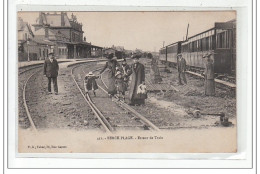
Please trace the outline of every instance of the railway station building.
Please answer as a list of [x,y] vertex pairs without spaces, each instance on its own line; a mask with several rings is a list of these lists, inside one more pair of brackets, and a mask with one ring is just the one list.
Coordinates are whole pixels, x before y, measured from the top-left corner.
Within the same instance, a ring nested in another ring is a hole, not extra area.
[[[18,40],[18,61],[21,61],[40,60],[47,56],[48,48],[48,47],[53,45],[53,43],[51,42],[43,41],[45,40],[35,38],[35,36],[30,25],[26,22],[24,22],[22,18],[18,18],[17,25],[18,34],[17,32]],[[43,50],[42,52],[39,50]]]
[[[56,58],[64,58],[69,59],[82,58],[97,57],[102,56],[102,52],[103,48],[92,44],[86,41],[86,37],[83,37],[82,23],[78,23],[76,16],[72,14],[70,19],[66,12],[54,13],[49,13],[39,12],[39,15],[37,19],[35,24],[32,24],[34,31],[27,23],[22,21],[22,19],[18,19],[18,26],[19,40],[18,38],[19,57],[29,55],[29,59],[34,60],[38,60],[45,59],[49,52],[53,52]],[[22,57],[18,59],[22,61]]]

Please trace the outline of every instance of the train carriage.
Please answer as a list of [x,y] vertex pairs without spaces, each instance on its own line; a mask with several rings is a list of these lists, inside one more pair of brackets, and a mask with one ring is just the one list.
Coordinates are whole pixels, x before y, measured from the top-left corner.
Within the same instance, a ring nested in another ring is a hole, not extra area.
[[204,69],[204,61],[202,57],[206,54],[210,52],[214,52],[213,58],[214,60],[214,68],[216,73],[226,73],[230,74],[235,72],[236,54],[236,20],[231,21],[222,23],[215,23],[214,27],[188,38],[186,41],[180,41],[169,45],[165,47],[160,50],[160,60],[165,61],[170,64],[177,64],[177,54],[182,52],[183,57],[186,59],[187,65],[190,69],[195,70],[200,69]]
[[167,56],[166,51],[167,50],[166,47],[164,47],[160,49],[159,52],[159,60],[164,63],[165,62],[167,61],[166,54]]
[[177,54],[181,53],[181,41],[177,42],[167,46],[167,61],[174,65],[178,64],[177,63]]
[[215,40],[214,39],[214,28],[209,30],[208,30],[191,37],[186,41],[182,43],[182,52],[183,56],[186,60],[187,66],[188,66],[193,69],[204,68],[203,55],[204,55],[212,51],[214,51]]

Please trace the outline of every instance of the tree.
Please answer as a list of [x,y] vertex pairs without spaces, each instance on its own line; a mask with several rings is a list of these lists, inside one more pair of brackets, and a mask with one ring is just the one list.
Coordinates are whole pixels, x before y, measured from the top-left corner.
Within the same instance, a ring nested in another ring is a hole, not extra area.
[[153,58],[153,55],[150,53],[148,53],[147,56],[150,60],[151,59]]

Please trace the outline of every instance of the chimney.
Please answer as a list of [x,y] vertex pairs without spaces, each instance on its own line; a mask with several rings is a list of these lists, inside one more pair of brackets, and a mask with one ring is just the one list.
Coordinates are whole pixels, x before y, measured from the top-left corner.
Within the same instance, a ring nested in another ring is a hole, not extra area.
[[48,40],[49,36],[48,28],[46,26],[44,27],[45,31],[45,38],[47,38]]
[[42,25],[43,23],[43,15],[42,17],[43,13],[44,12],[39,12],[39,24]]
[[61,26],[65,26],[65,18],[64,20],[65,16],[64,18],[65,14],[64,12],[61,12]]
[[65,18],[64,20],[65,16],[65,13],[63,12],[61,12],[61,26],[65,26]]

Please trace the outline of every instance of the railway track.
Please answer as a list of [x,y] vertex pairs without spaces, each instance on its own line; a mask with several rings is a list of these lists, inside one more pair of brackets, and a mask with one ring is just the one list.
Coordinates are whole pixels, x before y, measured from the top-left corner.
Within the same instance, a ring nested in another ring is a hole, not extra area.
[[[32,67],[25,69],[19,70],[19,126],[26,128],[30,127],[35,131],[39,130],[42,128],[56,128],[95,129],[105,131],[110,133],[121,130],[153,130],[158,131],[162,129],[172,129],[166,124],[162,126],[161,120],[157,119],[156,115],[161,114],[156,112],[148,117],[144,117],[148,112],[140,106],[140,113],[136,111],[139,107],[133,108],[117,98],[117,96],[113,97],[112,101],[108,96],[106,80],[102,74],[101,79],[96,81],[100,90],[96,91],[98,97],[93,97],[92,93],[85,94],[83,82],[84,78],[88,71],[96,71],[100,70],[99,65],[88,62],[84,62],[65,69],[60,74],[60,78],[66,80],[65,89],[68,93],[62,93],[57,96],[53,95],[42,95],[44,94],[46,82],[42,80],[45,77],[37,75],[40,69],[38,70],[41,66]],[[38,105],[50,107],[50,110],[39,109]],[[59,106],[53,113],[52,104]],[[41,100],[41,96],[43,96],[44,101],[48,103],[47,105]],[[155,125],[149,120],[154,120],[152,121],[157,124]],[[72,77],[74,82],[71,83]],[[180,126],[174,127],[171,128],[177,128]]]
[[100,111],[95,105],[88,94],[85,95],[83,91],[80,87],[76,80],[74,75],[73,74],[74,69],[75,69],[79,67],[84,65],[78,65],[80,66],[76,66],[71,69],[71,75],[74,81],[74,82],[76,85],[82,96],[85,100],[92,110],[94,114],[101,124],[105,130],[106,132],[110,132],[110,134],[113,130],[114,132],[114,128],[112,127],[108,121]]
[[25,81],[22,88],[22,98],[23,104],[27,117],[28,121],[29,120],[31,127],[34,130],[32,131],[37,131],[37,129],[33,120],[27,104],[26,92],[27,86],[28,83],[31,78],[38,73],[39,73],[40,70],[36,70],[36,68],[37,69],[42,67],[42,65],[38,65],[36,66],[25,68],[23,69],[25,70],[20,71],[19,74],[20,75],[30,71],[35,70],[37,71],[34,72],[30,75],[29,76]]
[[[73,82],[71,84],[72,78],[70,73],[72,67],[66,68],[61,68],[59,72],[59,78],[58,80],[62,81],[62,85],[60,87],[59,95],[55,95],[47,94],[47,78],[40,74],[42,73],[38,73],[38,67],[40,72],[42,66],[33,66],[19,69],[19,111],[19,127],[23,129],[27,129],[29,128],[38,131],[44,129],[55,129],[59,128],[63,129],[88,130],[88,129],[95,130],[100,130],[101,123],[94,117],[94,113],[91,112],[91,108],[87,106],[85,102],[78,90]],[[100,131],[104,131],[103,126]]]
[[23,74],[23,73],[39,68],[43,66],[41,65],[34,65],[36,66],[31,66],[23,68],[18,69],[21,71],[19,71],[19,75]]
[[[116,102],[112,102],[118,108],[111,112],[108,108],[107,110],[108,112],[102,111],[98,107],[95,103],[96,97],[93,102],[93,98],[89,94],[85,94],[83,86],[83,79],[77,79],[74,72],[77,68],[84,67],[87,62],[82,64],[76,65],[70,69],[70,74],[74,82],[80,93],[79,95],[81,95],[89,106],[102,127],[105,131],[110,133],[122,128],[140,129],[149,130],[154,130],[158,131],[160,129],[157,127],[143,116],[137,112],[132,108],[123,102],[116,100],[119,98],[115,97]],[[21,112],[23,112],[22,116],[26,115],[26,119],[27,125],[37,132],[37,125],[33,116],[35,114],[30,112],[30,107],[27,103],[31,100],[27,97],[29,91],[28,87],[29,83],[37,73],[39,73],[40,69],[36,69],[42,67],[42,65],[37,65],[32,67],[24,68],[20,70],[19,74],[19,78],[25,78],[21,84],[19,88],[23,91],[18,93],[23,95],[20,95],[19,100],[22,101],[23,108]],[[106,99],[109,106],[111,99],[107,98],[107,87],[105,83],[101,77],[101,84],[98,84],[101,93],[106,94],[105,101]],[[116,118],[119,121],[116,123],[110,120],[111,115],[115,116],[117,114],[121,116]],[[93,64],[88,64],[89,67],[97,71],[101,69],[96,67],[91,66]],[[83,70],[80,71],[85,74],[87,73]],[[128,124],[119,124],[123,122]],[[26,73],[31,73],[27,76],[24,76],[28,74]],[[123,114],[126,117],[122,117]],[[121,117],[123,120],[125,121],[121,121]],[[20,75],[24,74],[22,77]],[[35,119],[38,120],[38,118]]]
[[[118,100],[120,105],[125,109],[133,113],[135,117],[139,118],[142,122],[144,124],[149,128],[149,127],[153,129],[154,130],[159,131],[159,128],[156,126],[151,122],[139,113],[122,101],[120,100]],[[101,75],[101,80],[105,87],[107,88],[105,89],[103,88],[99,85],[99,88],[103,90],[104,92],[108,94],[108,93],[106,89],[108,89],[108,87],[105,83]],[[114,98],[118,99],[118,98],[116,95]]]
[[[81,89],[77,82],[77,81],[73,75],[73,71],[72,70],[72,75],[75,83],[76,83],[78,88],[89,105],[91,105],[92,109],[96,116],[101,122],[102,120],[101,124],[105,127],[105,126],[108,127],[104,129],[111,131],[112,131],[116,130],[112,128],[116,127],[114,128],[125,127],[140,128],[146,130],[154,130],[159,131],[159,128],[139,113],[122,101],[118,100],[117,96],[114,97],[114,100],[117,106],[117,107],[121,108],[121,111],[123,108],[124,113],[127,113],[131,115],[131,120],[135,120],[140,124],[130,125],[121,125],[117,123],[113,124],[114,125],[109,124],[110,117],[107,115],[108,116],[104,116],[105,112],[102,113],[98,108],[93,102],[89,94],[85,95],[84,96],[83,88]],[[108,92],[106,91],[107,87],[105,83],[101,77],[101,82],[104,86],[103,88],[99,83],[98,86],[102,91],[104,93],[105,93],[107,97]],[[92,71],[98,71],[101,69],[99,68],[94,70]],[[85,74],[87,74],[86,73],[83,68],[82,72]],[[78,65],[80,66],[74,67],[74,69],[81,66],[83,65]],[[108,102],[112,100],[108,98],[107,98]],[[122,111],[119,112],[123,113]]]

